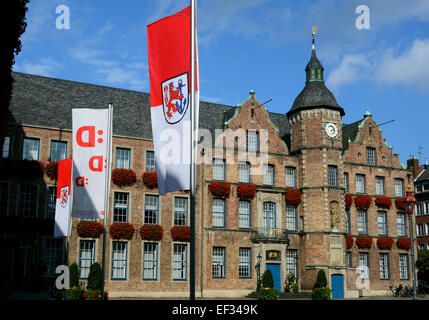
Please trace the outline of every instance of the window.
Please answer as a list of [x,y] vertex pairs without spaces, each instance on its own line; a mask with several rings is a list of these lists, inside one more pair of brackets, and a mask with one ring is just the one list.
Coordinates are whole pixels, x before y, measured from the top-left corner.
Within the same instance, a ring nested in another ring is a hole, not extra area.
[[18,204],[17,211],[17,216],[26,217],[36,217],[37,208],[38,190],[37,185],[27,184],[19,184]]
[[121,168],[130,169],[131,157],[131,150],[129,149],[116,147],[115,164],[115,168]]
[[239,278],[250,278],[251,276],[251,249],[249,248],[239,248]]
[[298,260],[297,250],[289,249],[287,249],[286,254],[286,277],[289,273],[293,273],[297,278],[298,276],[298,270],[297,266]]
[[145,205],[144,220],[144,224],[159,224],[158,220],[159,202],[158,196],[154,195],[145,195]]
[[112,267],[111,280],[126,280],[127,268],[127,242],[119,241],[114,241],[112,244]]
[[344,173],[344,183],[345,191],[348,192],[349,190],[349,177],[348,173]]
[[426,235],[429,235],[429,222],[427,222],[425,223]]
[[248,132],[247,130],[247,151],[258,151],[258,132],[253,130],[249,130]]
[[30,272],[29,273],[31,265],[34,263],[34,246],[33,239],[20,239],[18,243],[18,248],[19,252],[22,252],[22,268],[23,272],[22,276],[28,276]]
[[128,193],[118,192],[114,192],[114,200],[113,219],[113,223],[117,223],[126,222],[128,221],[128,207],[129,195]]
[[377,176],[376,179],[376,195],[384,195],[384,177],[381,177]]
[[351,261],[352,259],[351,252],[347,252],[347,256],[346,259],[347,257],[346,265],[347,267],[351,267],[352,265],[352,261]]
[[244,183],[250,183],[250,164],[246,162],[239,162],[239,182]]
[[397,213],[397,227],[398,237],[405,237],[406,235],[406,220],[405,213]]
[[215,278],[224,278],[225,276],[225,248],[221,247],[213,247],[212,258],[212,277]]
[[286,167],[285,170],[285,175],[286,179],[285,183],[286,187],[290,187],[295,188],[296,186],[296,168],[294,167]]
[[5,136],[4,141],[2,153],[2,157],[4,158],[8,158],[10,157],[11,141],[11,137],[9,136]]
[[39,153],[40,141],[39,139],[29,138],[24,138],[23,141],[23,148],[22,159],[25,160],[38,160],[39,158]]
[[225,227],[225,200],[223,199],[213,199],[212,204],[212,221],[213,227]]
[[271,230],[276,228],[276,204],[272,202],[264,202],[263,205],[263,233],[267,236],[271,234]]
[[346,209],[346,224],[347,232],[349,235],[351,231],[349,230],[351,230],[350,227],[350,209]]
[[388,280],[389,278],[389,269],[388,258],[388,254],[384,253],[380,253],[380,279],[383,280]]
[[79,277],[82,279],[87,279],[88,277],[91,265],[95,262],[95,240],[80,240],[79,253]]
[[157,278],[158,255],[158,243],[155,243],[145,242],[143,248],[143,280],[156,280]]
[[[418,244],[417,247],[418,245],[418,250],[425,250],[425,245],[423,244]],[[428,250],[429,248],[429,243],[428,245]]]
[[398,197],[402,197],[403,195],[403,179],[398,179],[396,177],[394,181],[395,185],[395,196]]
[[329,165],[328,168],[328,182],[330,187],[336,187],[338,186],[337,177],[337,168],[338,167]]
[[8,183],[4,182],[0,182],[0,216],[7,216],[8,214],[8,203],[9,191],[9,187]]
[[369,279],[369,268],[368,253],[364,252],[365,253],[359,253],[359,266],[361,267],[360,270],[360,278],[363,279]]
[[429,215],[429,202],[425,202],[424,205],[424,209],[425,207],[424,211],[425,213],[423,214],[428,215]]
[[214,159],[213,164],[213,180],[219,180],[224,181],[225,179],[225,161],[222,159]]
[[173,244],[173,257],[172,261],[173,265],[173,280],[177,281],[178,280],[186,280],[187,278],[187,245],[185,244]]
[[263,184],[266,185],[270,185],[270,186],[274,185],[274,166],[269,164],[264,164],[263,180]]
[[174,225],[177,226],[183,226],[187,225],[187,219],[188,203],[188,199],[183,197],[175,197],[174,200]]
[[50,161],[54,161],[57,162],[61,160],[63,160],[67,158],[67,142],[59,141],[51,141],[50,152]]
[[409,279],[408,268],[408,255],[404,254],[399,254],[399,260],[400,278],[402,280],[407,280]]
[[239,211],[238,209],[239,217],[239,228],[243,229],[247,229],[250,228],[250,202],[248,201],[239,201]]
[[300,221],[300,232],[304,232],[304,217],[302,216],[299,217]]
[[57,188],[53,186],[49,186],[51,187],[48,187],[47,202],[47,208],[46,215],[47,219],[55,219],[56,201],[56,194]]
[[417,236],[424,236],[424,224],[422,223],[420,223],[416,225],[417,229]]
[[296,207],[292,205],[286,205],[286,228],[287,230],[296,231],[297,227],[296,226]]
[[356,177],[356,193],[365,193],[365,175],[357,174]]
[[155,156],[154,151],[146,151],[146,152],[145,172],[152,172],[156,171],[155,164]]
[[366,211],[362,210],[358,210],[357,219],[357,224],[358,234],[367,234],[367,215]]
[[416,216],[421,216],[423,211],[422,210],[422,203],[416,203],[415,208]]
[[49,277],[57,277],[56,270],[56,266],[61,265],[62,257],[62,243],[63,245],[62,239],[47,238],[44,239],[43,254],[43,260],[47,266],[47,270],[46,275]]
[[371,166],[375,166],[376,164],[375,149],[373,148],[367,148],[367,164]]
[[377,213],[378,229],[378,235],[381,236],[386,236],[387,234],[387,229],[386,216],[386,212],[382,211],[378,211]]

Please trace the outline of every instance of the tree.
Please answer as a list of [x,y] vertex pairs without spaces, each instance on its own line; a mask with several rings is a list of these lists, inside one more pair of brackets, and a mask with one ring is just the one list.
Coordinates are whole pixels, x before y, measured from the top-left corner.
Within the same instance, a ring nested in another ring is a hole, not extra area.
[[70,287],[75,287],[79,286],[79,276],[78,267],[76,263],[72,263],[70,266],[69,270],[70,272]]
[[416,266],[418,269],[418,278],[427,282],[429,282],[429,250],[419,250],[418,253],[418,259],[416,262]]
[[103,277],[101,265],[97,262],[96,261],[93,265],[92,263],[89,273],[88,278],[87,289],[94,290],[100,290],[102,289],[102,285]]
[[323,288],[327,286],[327,280],[326,276],[325,271],[321,269],[318,273],[317,276],[316,282],[313,288]]
[[266,270],[263,274],[262,281],[262,287],[267,288],[273,288],[274,286],[274,280],[272,274],[270,270]]

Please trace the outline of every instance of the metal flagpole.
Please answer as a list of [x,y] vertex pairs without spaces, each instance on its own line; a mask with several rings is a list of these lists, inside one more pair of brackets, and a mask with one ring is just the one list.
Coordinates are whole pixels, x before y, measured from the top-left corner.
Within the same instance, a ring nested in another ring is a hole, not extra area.
[[190,231],[191,235],[190,240],[190,300],[195,300],[195,194],[196,188],[195,151],[195,126],[196,128],[195,120],[196,116],[195,103],[195,31],[196,4],[196,0],[191,0],[191,72],[191,100],[190,98],[191,106],[190,110],[191,122],[191,132],[190,139],[191,145],[190,184]]
[[112,116],[113,108],[112,103],[109,103],[108,114],[107,138],[106,169],[105,181],[104,210],[104,217],[103,240],[102,263],[102,286],[101,290],[102,300],[105,300],[104,287],[105,289],[105,272],[106,248],[107,238],[106,240],[109,206],[109,194],[111,162],[112,124]]

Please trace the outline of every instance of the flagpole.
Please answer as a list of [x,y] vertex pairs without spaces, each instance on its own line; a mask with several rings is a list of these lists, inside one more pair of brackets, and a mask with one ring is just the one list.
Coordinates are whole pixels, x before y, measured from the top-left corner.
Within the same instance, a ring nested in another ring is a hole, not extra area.
[[195,49],[196,39],[195,35],[196,5],[196,0],[191,0],[191,74],[191,105],[190,112],[191,120],[191,137],[190,143],[191,149],[190,180],[190,231],[191,235],[190,240],[190,300],[195,300],[195,194],[196,188],[195,151],[195,129],[196,125],[195,94]]
[[104,202],[104,217],[103,240],[102,263],[102,286],[101,290],[102,300],[105,300],[104,287],[105,289],[105,280],[106,248],[107,238],[106,240],[107,232],[108,217],[109,207],[110,176],[111,164],[111,148],[112,140],[111,142],[112,136],[112,116],[113,108],[112,103],[109,103],[108,114],[107,139],[106,165],[105,183]]

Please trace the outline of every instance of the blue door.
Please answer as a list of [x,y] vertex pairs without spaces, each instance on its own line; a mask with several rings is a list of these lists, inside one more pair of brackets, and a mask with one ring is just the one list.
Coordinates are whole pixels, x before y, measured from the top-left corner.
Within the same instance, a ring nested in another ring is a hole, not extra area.
[[331,276],[332,296],[333,299],[344,298],[343,276],[344,275],[337,274],[335,274]]
[[281,283],[280,268],[280,264],[268,264],[267,262],[266,267],[266,269],[271,271],[274,281],[274,288],[279,292],[281,292]]

